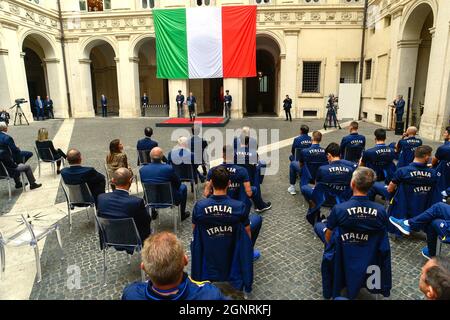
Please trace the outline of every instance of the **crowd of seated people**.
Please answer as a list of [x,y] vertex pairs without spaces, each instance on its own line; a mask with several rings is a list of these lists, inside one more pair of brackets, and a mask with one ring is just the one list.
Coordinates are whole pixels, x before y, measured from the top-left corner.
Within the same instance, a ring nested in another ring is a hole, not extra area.
[[[321,147],[322,135],[318,130],[309,135],[309,126],[301,125],[300,136],[294,139],[289,158],[290,164],[289,193],[296,195],[295,186],[299,177],[301,194],[309,205],[309,211],[304,213],[319,238],[325,244],[321,268],[324,298],[338,298],[345,287],[349,299],[355,298],[361,288],[366,286],[367,269],[375,264],[380,268],[382,279],[379,287],[369,288],[369,292],[388,296],[392,285],[389,233],[408,235],[415,231],[425,231],[428,245],[421,253],[430,260],[424,265],[420,281],[420,289],[428,299],[449,299],[449,259],[435,257],[437,241],[446,241],[450,235],[450,202],[442,202],[443,197],[450,192],[447,177],[436,170],[450,164],[450,126],[444,133],[445,142],[435,153],[417,137],[417,129],[411,126],[399,142],[386,146],[386,130],[380,128],[374,131],[374,147],[366,143],[366,138],[358,132],[359,123],[351,122],[348,135],[338,144],[333,142]],[[234,284],[238,273],[241,283],[235,287],[249,289],[253,278],[253,263],[262,255],[254,246],[262,227],[263,217],[259,214],[272,208],[272,204],[262,199],[263,168],[267,165],[259,157],[257,140],[251,136],[249,127],[244,127],[232,144],[223,146],[223,163],[207,171],[205,151],[209,144],[200,136],[198,128],[192,127],[192,137],[179,137],[177,145],[164,156],[164,152],[152,138],[153,129],[149,127],[144,129],[145,137],[137,142],[137,150],[148,153],[149,163],[139,163],[139,175],[142,185],[166,183],[170,184],[176,205],[180,207],[182,222],[192,215],[187,209],[188,190],[175,169],[178,164],[191,164],[196,178],[201,181],[205,180],[203,198],[194,203],[192,213],[193,239],[191,246],[191,278],[183,271],[188,262],[183,246],[174,234],[163,232],[151,235],[151,220],[157,218],[146,209],[145,200],[130,194],[133,175],[121,141],[117,139],[112,141],[106,161],[110,181],[93,167],[84,166],[81,152],[74,148],[65,152],[54,147],[45,129],[40,129],[36,147],[50,149],[55,155],[67,159],[68,166],[60,170],[62,179],[66,185],[87,184],[95,200],[98,216],[110,219],[133,218],[144,246],[142,252],[142,267],[150,280],[129,285],[124,290],[122,299],[172,300],[227,299],[217,288],[206,280],[217,281],[232,277]],[[12,137],[7,134],[7,126],[0,123],[0,159],[16,182],[16,187],[22,187],[17,173],[25,172],[33,190],[39,186],[32,175],[31,167],[24,163],[33,155],[16,147]],[[113,192],[105,193],[106,182],[114,186]],[[387,200],[387,208],[377,199],[377,194]],[[333,207],[328,215],[320,208]],[[346,276],[347,269],[351,270],[351,277]]]

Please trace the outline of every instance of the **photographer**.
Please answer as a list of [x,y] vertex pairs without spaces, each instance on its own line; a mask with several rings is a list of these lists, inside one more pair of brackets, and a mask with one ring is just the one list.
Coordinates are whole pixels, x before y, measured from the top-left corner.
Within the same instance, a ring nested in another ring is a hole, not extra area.
[[331,123],[333,120],[334,124],[334,128],[337,128],[338,126],[339,125],[339,129],[341,128],[339,124],[337,119],[338,100],[339,99],[333,95],[335,94],[330,94],[329,96],[328,103],[326,107],[328,111],[327,110],[327,115],[324,127],[325,127],[326,130],[326,124],[328,121],[328,127],[332,127]]
[[2,110],[1,112],[0,110],[0,122],[5,122],[7,126],[8,125],[9,125],[10,116],[8,112],[6,110]]

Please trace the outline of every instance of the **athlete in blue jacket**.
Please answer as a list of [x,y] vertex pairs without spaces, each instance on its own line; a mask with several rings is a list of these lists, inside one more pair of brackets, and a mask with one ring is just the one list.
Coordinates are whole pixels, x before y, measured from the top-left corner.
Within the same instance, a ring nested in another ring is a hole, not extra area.
[[346,160],[353,161],[358,163],[361,157],[362,152],[364,149],[366,144],[366,140],[365,136],[358,133],[359,124],[355,121],[351,122],[349,129],[350,134],[342,138],[340,146],[340,153],[341,158]]
[[151,236],[145,241],[142,253],[142,262],[141,266],[150,279],[148,282],[136,282],[129,285],[123,290],[122,300],[183,300],[227,300],[220,290],[208,281],[198,282],[193,280],[184,272],[184,268],[188,263],[188,258],[186,255],[182,244],[173,233],[166,232],[162,232]]
[[312,143],[311,137],[308,135],[309,131],[309,127],[306,125],[301,125],[300,130],[300,135],[295,138],[292,145],[291,150],[291,154],[289,157],[290,162],[289,175],[289,181],[290,185],[288,189],[288,192],[293,195],[297,194],[296,193],[295,188],[296,181],[301,169],[299,161],[301,151],[311,147]]
[[417,128],[412,126],[408,128],[404,134],[402,139],[398,141],[396,147],[396,151],[398,155],[398,159],[397,168],[400,168],[409,165],[413,161],[414,157],[414,152],[416,148],[422,145],[422,140],[416,137],[417,132]]

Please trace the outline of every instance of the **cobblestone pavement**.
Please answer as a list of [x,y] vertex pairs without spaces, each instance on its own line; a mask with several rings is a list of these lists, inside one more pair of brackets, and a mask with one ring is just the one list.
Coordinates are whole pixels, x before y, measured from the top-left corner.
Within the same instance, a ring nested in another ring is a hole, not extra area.
[[[280,170],[278,175],[266,177],[262,188],[264,200],[273,202],[273,209],[263,213],[263,226],[256,246],[261,252],[262,256],[254,265],[254,288],[251,299],[322,299],[320,266],[323,246],[305,219],[307,205],[299,193],[294,197],[287,192],[288,182],[288,158],[290,146],[280,150]],[[61,261],[56,239],[52,234],[46,241],[42,256],[43,281],[39,284],[35,283],[29,299],[119,299],[125,285],[140,278],[138,254],[134,256],[130,265],[124,253],[109,252],[107,286],[103,285],[102,253],[100,252],[92,216],[88,219],[82,211],[74,215],[73,230],[69,233],[67,217],[61,220],[62,234],[65,258]],[[78,119],[69,146],[79,148],[82,153],[84,164],[96,167],[99,171],[104,172],[103,165],[110,141],[115,138],[120,138],[124,144],[132,166],[136,168],[135,142],[141,136],[146,125],[154,126],[156,119],[134,119],[126,120],[115,118],[103,119]],[[421,299],[422,296],[418,289],[418,281],[421,267],[425,261],[419,252],[426,242],[420,238],[391,240],[392,254],[393,286],[390,299]],[[322,129],[322,122],[317,120],[302,121],[298,120],[290,124],[278,119],[250,119],[232,121],[226,128],[236,128],[247,125],[257,129],[270,128],[280,129],[280,141],[294,136],[298,133],[300,124],[307,123],[312,129]],[[156,128],[154,137],[166,151],[175,144],[170,141],[171,128]],[[25,148],[27,141],[34,141],[35,130],[26,128],[10,131]],[[180,236],[188,252],[192,231],[190,221],[184,221],[181,227]],[[347,133],[347,129],[324,135],[323,146],[333,141],[338,142]],[[67,283],[79,267],[81,274],[80,289],[70,289]],[[373,145],[372,138],[375,125],[362,123],[360,131],[368,137],[368,146]],[[163,229],[172,229],[168,218],[160,224]],[[390,131],[388,142],[399,140]],[[192,206],[192,194],[188,199],[188,211]],[[57,204],[64,201],[62,194],[58,194]],[[0,189],[2,200],[8,191]],[[430,143],[434,149],[440,144]]]

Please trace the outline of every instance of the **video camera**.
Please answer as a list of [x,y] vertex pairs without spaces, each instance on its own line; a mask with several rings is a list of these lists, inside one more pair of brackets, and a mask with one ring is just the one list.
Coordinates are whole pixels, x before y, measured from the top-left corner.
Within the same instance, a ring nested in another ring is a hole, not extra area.
[[15,102],[17,104],[21,104],[29,102],[27,100],[23,98],[18,98],[20,99],[16,99]]

